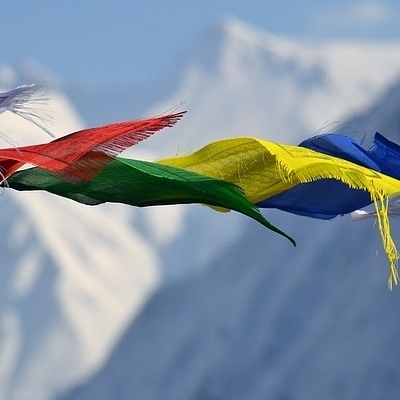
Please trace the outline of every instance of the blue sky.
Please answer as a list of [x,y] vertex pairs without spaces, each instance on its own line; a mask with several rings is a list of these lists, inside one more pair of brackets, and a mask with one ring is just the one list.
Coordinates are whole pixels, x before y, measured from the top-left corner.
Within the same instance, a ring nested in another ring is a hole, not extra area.
[[128,86],[146,85],[155,80],[171,66],[180,53],[188,46],[211,24],[228,16],[233,16],[266,31],[287,36],[316,39],[352,38],[384,41],[391,40],[400,40],[400,4],[398,0],[377,1],[327,0],[322,2],[313,0],[281,0],[277,1],[259,0],[205,0],[193,2],[183,0],[153,1],[92,0],[68,1],[42,0],[2,0],[1,5],[1,29],[3,36],[1,47],[0,65],[18,65],[28,60],[33,60],[46,67],[63,80],[83,82],[89,85]]

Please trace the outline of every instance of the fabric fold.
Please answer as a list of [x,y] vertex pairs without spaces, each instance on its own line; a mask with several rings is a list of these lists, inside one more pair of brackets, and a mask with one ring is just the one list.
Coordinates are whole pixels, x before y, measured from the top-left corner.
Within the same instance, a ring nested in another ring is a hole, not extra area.
[[[329,155],[300,146],[287,145],[253,138],[237,138],[216,141],[189,155],[172,157],[158,160],[160,164],[173,166],[231,182],[241,187],[250,201],[262,207],[267,207],[269,199],[302,184],[320,182],[321,188],[332,201],[336,215],[347,213],[358,209],[360,204],[373,202],[376,210],[383,246],[388,257],[390,266],[389,287],[398,282],[397,264],[399,257],[395,244],[390,234],[387,201],[400,193],[400,181],[394,178],[347,160]],[[313,216],[315,201],[311,202],[309,197],[298,196],[297,210],[318,218],[319,211]],[[339,195],[329,191],[330,183],[338,181],[334,185],[339,191]]]

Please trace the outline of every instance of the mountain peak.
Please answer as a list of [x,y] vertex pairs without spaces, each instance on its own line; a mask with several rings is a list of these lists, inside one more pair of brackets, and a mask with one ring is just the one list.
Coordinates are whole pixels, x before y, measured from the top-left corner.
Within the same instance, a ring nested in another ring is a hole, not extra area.
[[215,24],[216,28],[220,30],[221,34],[228,36],[237,40],[245,41],[249,44],[265,47],[269,45],[277,44],[286,46],[293,44],[294,40],[280,36],[258,28],[244,21],[233,16],[227,16]]
[[[234,47],[235,50],[240,48],[244,54],[247,48],[248,52],[261,51],[269,51],[282,56],[298,49],[299,43],[289,39],[275,35],[252,26],[243,21],[231,16],[228,16],[214,23],[208,27],[200,37],[197,43],[193,47],[204,61],[204,55],[207,54],[207,60],[213,55],[215,60],[220,54],[225,52],[227,48]],[[194,54],[191,52],[190,57],[193,58]]]

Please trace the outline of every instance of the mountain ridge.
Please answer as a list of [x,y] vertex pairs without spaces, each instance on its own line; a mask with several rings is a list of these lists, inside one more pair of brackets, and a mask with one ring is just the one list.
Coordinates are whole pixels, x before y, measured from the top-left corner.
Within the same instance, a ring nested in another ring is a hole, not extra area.
[[[393,345],[400,332],[395,306],[400,295],[397,286],[391,293],[386,287],[387,267],[378,232],[373,222],[355,223],[346,216],[330,221],[318,221],[270,210],[265,212],[269,220],[293,236],[298,242],[297,248],[293,248],[280,238],[270,234],[251,223],[237,222],[229,233],[233,236],[208,257],[196,259],[197,254],[207,250],[213,239],[199,238],[199,233],[212,235],[211,220],[200,215],[198,222],[195,215],[198,211],[186,211],[186,217],[196,222],[196,245],[186,251],[185,235],[192,234],[188,225],[171,246],[170,253],[182,252],[186,262],[180,261],[176,254],[169,254],[164,258],[193,271],[167,282],[152,296],[136,320],[132,322],[104,365],[90,379],[60,396],[60,400],[101,400],[117,397],[122,400],[134,397],[149,400],[172,399],[243,399],[256,400],[268,398],[289,399],[396,399],[399,391],[400,371],[398,364],[398,346]],[[213,92],[209,93],[215,75],[200,77],[196,78],[193,96],[200,96],[202,100],[193,104],[195,116],[186,118],[173,134],[183,137],[188,130],[194,141],[206,125],[220,134],[222,128],[235,133],[251,119],[248,112],[242,123],[243,113],[236,112],[253,107],[250,88],[246,93],[247,84],[254,76],[242,77],[246,85],[241,85],[233,78],[224,92],[221,81],[214,82]],[[341,105],[329,106],[329,113],[346,121],[347,110],[360,113],[358,125],[369,130],[361,135],[374,133],[376,127],[361,123],[361,105],[353,105],[351,100],[367,92],[362,78],[344,93]],[[350,83],[351,73],[343,77],[337,90],[324,85],[317,97],[313,91],[296,92],[301,86],[295,83],[294,106],[299,103],[303,94],[304,104],[315,104],[319,111],[318,99],[327,88],[323,104],[341,101],[340,88]],[[293,133],[295,123],[282,124],[282,133],[268,139],[298,142],[313,120],[297,115],[298,130]],[[388,80],[386,86],[374,81],[376,91],[363,103],[377,109],[388,109],[384,105],[385,90],[393,83]],[[155,106],[154,110],[161,109],[190,90],[183,84],[168,99]],[[231,94],[240,92],[246,100],[229,113],[225,107],[238,99]],[[261,136],[269,136],[259,117],[254,130]],[[281,121],[292,116],[296,107],[288,108],[290,112],[278,115]],[[393,237],[399,237],[400,228],[393,219],[392,226]],[[337,57],[340,50],[331,48],[320,53],[325,56],[332,50]],[[357,65],[349,62],[347,67],[357,73]],[[375,96],[381,97],[382,104],[373,104]],[[341,53],[352,53],[352,44]],[[215,109],[214,113],[209,112],[209,102]],[[336,73],[346,69],[344,62]],[[392,105],[393,117],[399,111]],[[214,227],[221,216],[215,215]],[[201,136],[199,142],[212,138]],[[363,117],[368,120],[368,108]]]
[[[115,205],[106,205],[90,208],[41,193],[14,194],[6,192],[1,201],[10,205],[10,216],[18,215],[20,219],[2,220],[3,242],[8,246],[3,253],[3,273],[9,277],[3,281],[4,308],[0,317],[1,332],[7,332],[0,345],[0,369],[4,373],[2,397],[8,400],[46,399],[88,377],[106,362],[108,355],[130,323],[162,280],[172,285],[196,273],[210,279],[207,272],[220,257],[228,257],[229,251],[255,229],[256,223],[245,225],[245,218],[232,213],[220,214],[200,206],[172,207],[138,210]],[[165,82],[166,92],[160,85],[148,92],[149,102],[139,112],[135,105],[130,110],[130,92],[116,93],[113,107],[108,107],[106,102],[94,111],[88,106],[86,110],[91,117],[106,122],[114,122],[117,109],[123,109],[129,119],[160,114],[183,102],[189,114],[172,130],[166,130],[126,152],[134,157],[156,157],[189,151],[210,140],[226,136],[251,135],[281,141],[296,143],[328,121],[345,120],[346,116],[373,102],[397,77],[396,65],[400,62],[398,45],[364,47],[362,52],[354,52],[354,44],[341,50],[333,45],[301,47],[299,59],[289,52],[277,58],[277,67],[269,69],[274,58],[261,46],[250,51],[252,41],[242,29],[240,43],[227,31],[226,49],[216,60],[217,71],[210,73],[186,54],[180,58],[181,71]],[[58,137],[83,126],[84,115],[79,115],[60,89],[55,88],[48,106],[56,111],[54,132]],[[42,133],[2,114],[2,130],[23,144],[46,140]],[[272,221],[289,233],[297,233],[299,219],[281,219],[280,214],[268,212]],[[262,237],[284,253],[296,251],[280,239],[277,243],[271,233],[262,231]],[[324,239],[334,243],[327,224],[323,230],[317,229],[311,238],[317,243]],[[175,342],[170,356],[175,359],[174,350],[185,360],[185,354]],[[222,388],[208,372],[202,372],[218,391]],[[309,253],[295,253],[302,263],[313,258]],[[370,246],[379,250],[379,237],[375,231]],[[313,78],[314,70],[317,77],[310,86],[306,76]],[[249,248],[245,243],[239,247],[245,255]],[[287,68],[276,78],[283,61]],[[199,382],[193,382],[191,387],[185,386],[185,390],[192,390]],[[187,337],[189,348],[197,343]],[[195,350],[194,355],[203,364],[199,353]],[[250,58],[261,54],[262,61]],[[262,274],[255,265],[254,275]],[[41,318],[49,322],[40,327]],[[300,79],[297,70],[306,72]],[[208,336],[207,332],[199,330],[198,334]],[[241,287],[241,273],[236,284]],[[278,257],[269,255],[277,263]],[[284,294],[290,293],[288,285]],[[230,301],[225,300],[225,310]]]
[[[132,226],[135,214],[121,207],[110,205],[90,208],[43,193],[18,193],[5,188],[0,199],[5,215],[0,224],[0,233],[4,246],[1,255],[1,287],[0,328],[3,336],[0,343],[1,399],[45,399],[85,374],[102,360],[128,319],[138,312],[146,297],[158,283],[159,277],[157,270],[159,261],[151,243],[147,242]],[[54,123],[49,125],[52,132],[58,137],[80,129],[83,125],[73,106],[57,88],[48,87],[48,99],[43,105],[45,112],[53,112]],[[36,127],[19,117],[7,112],[0,116],[3,131],[18,145],[37,143],[48,141],[48,136]],[[137,261],[128,263],[133,258]]]

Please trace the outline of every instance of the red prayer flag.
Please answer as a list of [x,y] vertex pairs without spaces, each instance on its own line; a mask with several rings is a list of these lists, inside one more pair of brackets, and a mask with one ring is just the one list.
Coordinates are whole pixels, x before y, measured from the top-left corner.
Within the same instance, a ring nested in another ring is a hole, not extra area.
[[118,154],[127,148],[147,138],[157,131],[172,126],[183,116],[185,112],[174,113],[142,120],[136,120],[110,124],[98,127],[85,129],[72,133],[48,143],[14,148],[0,149],[0,171],[5,179],[23,165],[28,163],[61,175],[67,180],[71,181],[88,180],[95,176]]

